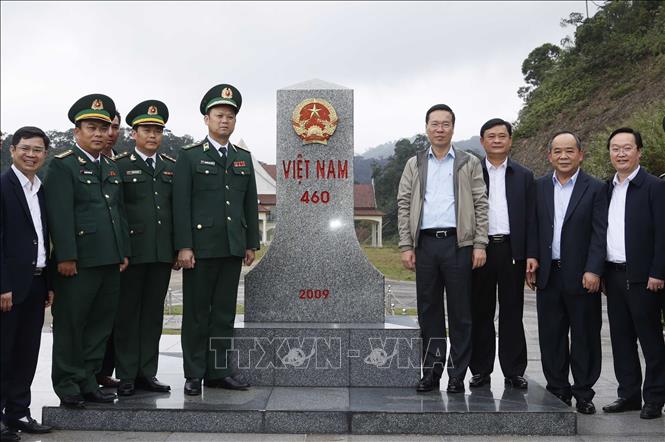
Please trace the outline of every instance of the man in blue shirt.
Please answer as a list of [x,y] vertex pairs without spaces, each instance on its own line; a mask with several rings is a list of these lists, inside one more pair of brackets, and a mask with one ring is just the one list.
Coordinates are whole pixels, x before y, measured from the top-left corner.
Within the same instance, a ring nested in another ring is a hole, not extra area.
[[423,340],[423,376],[417,387],[418,393],[439,389],[447,352],[445,313],[443,295],[445,287],[447,302],[451,347],[447,365],[449,380],[447,391],[452,394],[464,392],[463,382],[471,357],[471,270],[485,265],[485,248],[488,242],[488,206],[481,164],[476,157],[455,148],[451,142],[454,130],[455,115],[448,105],[438,104],[429,109],[426,114],[426,131],[431,144],[429,149],[419,152],[407,162],[400,183],[397,196],[401,259],[405,268],[416,271],[418,319]]

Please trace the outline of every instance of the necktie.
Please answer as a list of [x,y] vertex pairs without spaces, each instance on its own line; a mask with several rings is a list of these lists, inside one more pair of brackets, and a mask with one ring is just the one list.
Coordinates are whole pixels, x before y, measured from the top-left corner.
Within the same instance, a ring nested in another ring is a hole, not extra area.
[[146,159],[146,162],[151,171],[154,171],[153,158],[150,158],[150,157]]
[[226,146],[222,146],[219,150],[220,154],[224,160],[225,159],[226,159],[227,154],[227,150]]

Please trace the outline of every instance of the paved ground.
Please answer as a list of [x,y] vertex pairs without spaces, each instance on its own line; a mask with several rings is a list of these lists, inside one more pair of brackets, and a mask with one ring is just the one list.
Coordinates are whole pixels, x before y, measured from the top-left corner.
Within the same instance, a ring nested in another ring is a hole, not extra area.
[[[592,441],[665,441],[665,418],[648,421],[639,419],[639,412],[631,412],[608,416],[601,411],[602,406],[614,400],[616,396],[616,384],[612,364],[612,357],[606,311],[604,303],[602,338],[603,359],[601,376],[595,387],[596,393],[595,403],[599,413],[592,416],[579,415],[578,420],[578,435],[574,437],[537,438],[541,440]],[[143,441],[306,441],[446,441],[450,440],[493,441],[532,440],[534,437],[442,437],[420,436],[367,436],[345,435],[291,435],[156,433],[110,432],[65,432],[61,431],[42,437],[23,436],[22,441],[122,441],[126,440]],[[51,344],[50,325],[46,323],[37,375],[33,387],[33,415],[40,419],[42,405],[57,405],[58,401],[51,388],[50,377],[50,362]],[[524,322],[527,338],[529,361],[526,374],[531,379],[544,385],[538,345],[538,334],[534,292],[527,291],[525,298]],[[415,283],[388,281],[385,289],[390,285],[398,315],[400,308],[415,307]],[[177,336],[164,336],[160,344],[163,359],[180,350]],[[174,305],[181,303],[181,276],[177,272],[172,280],[172,301]],[[174,385],[175,389],[183,385]]]

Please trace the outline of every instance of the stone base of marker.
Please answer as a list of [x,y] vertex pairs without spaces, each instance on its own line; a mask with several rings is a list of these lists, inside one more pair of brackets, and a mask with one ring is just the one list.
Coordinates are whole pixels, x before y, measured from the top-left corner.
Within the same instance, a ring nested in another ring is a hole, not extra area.
[[170,395],[138,391],[133,397],[121,397],[115,404],[90,404],[80,411],[59,407],[43,407],[42,422],[63,430],[182,432],[257,433],[418,434],[441,435],[547,435],[570,436],[576,434],[577,415],[572,407],[568,407],[531,379],[528,391],[504,388],[500,370],[493,375],[491,386],[462,394],[449,395],[443,390],[419,395],[413,388],[339,387],[252,387],[248,392],[204,388],[202,396],[184,396],[182,374],[160,375],[160,380],[170,383],[173,389]]
[[266,386],[358,387],[415,387],[420,377],[421,342],[419,329],[414,319],[409,317],[392,316],[387,318],[384,324],[294,323],[244,323],[241,316],[236,323],[235,336],[230,360],[233,368],[244,375],[251,385]]

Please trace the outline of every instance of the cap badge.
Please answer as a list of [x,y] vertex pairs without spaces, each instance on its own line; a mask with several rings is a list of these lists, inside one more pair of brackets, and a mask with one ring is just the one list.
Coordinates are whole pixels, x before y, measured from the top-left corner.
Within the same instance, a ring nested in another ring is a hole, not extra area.
[[92,103],[91,105],[91,109],[96,110],[102,110],[103,108],[103,104],[101,100],[99,99],[95,99]]
[[222,90],[221,95],[221,97],[226,99],[230,99],[233,97],[233,93],[231,89],[227,87],[226,87]]
[[156,115],[158,112],[156,106],[152,105],[148,107],[147,114],[150,115]]
[[292,115],[292,125],[296,133],[302,140],[304,144],[318,143],[319,144],[327,144],[328,140],[334,133],[338,122],[338,118],[335,110],[330,103],[322,99],[311,98],[304,100],[299,104],[295,108]]

